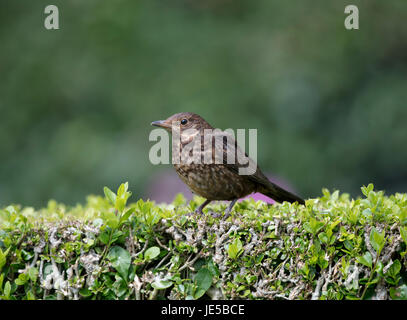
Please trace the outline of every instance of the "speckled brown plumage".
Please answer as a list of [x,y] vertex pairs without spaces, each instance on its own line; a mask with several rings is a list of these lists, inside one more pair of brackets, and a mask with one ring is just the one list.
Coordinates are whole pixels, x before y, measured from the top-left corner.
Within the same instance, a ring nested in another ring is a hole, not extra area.
[[[201,154],[200,163],[187,163],[174,164],[174,168],[184,183],[195,193],[207,199],[197,210],[201,214],[203,209],[211,200],[230,200],[232,201],[224,217],[228,216],[236,200],[254,192],[259,192],[279,202],[283,201],[304,203],[303,199],[285,190],[273,183],[263,174],[258,166],[249,157],[248,159],[253,163],[256,170],[252,175],[239,175],[238,169],[244,167],[237,162],[230,164],[226,161],[228,154],[233,154],[234,156],[243,155],[247,156],[237,145],[236,141],[231,136],[224,132],[220,131],[214,133],[212,140],[204,140],[205,129],[215,129],[197,114],[189,113],[178,113],[165,120],[157,121],[153,122],[152,125],[159,126],[164,128],[171,132],[172,124],[178,123],[180,130],[180,147],[181,153],[195,138],[188,129],[194,129],[200,133],[201,145]],[[215,163],[215,150],[223,154],[223,163]],[[215,143],[216,137],[220,137],[224,141],[220,146]],[[206,156],[212,159],[212,163],[203,163]],[[191,150],[190,155],[194,153]]]
[[209,200],[232,200],[240,198],[257,191],[256,184],[248,179],[244,176],[239,175],[229,170],[227,166],[222,164],[191,164],[189,165],[173,165],[176,171],[185,184],[187,184],[191,191]]

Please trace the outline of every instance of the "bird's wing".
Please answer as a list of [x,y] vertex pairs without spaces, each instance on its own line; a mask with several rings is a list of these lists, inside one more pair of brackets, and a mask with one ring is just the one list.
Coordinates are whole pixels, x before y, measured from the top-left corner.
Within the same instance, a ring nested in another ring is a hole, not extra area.
[[[249,180],[257,184],[258,184],[258,191],[270,197],[279,202],[287,201],[292,202],[298,201],[301,205],[305,203],[303,199],[287,191],[270,181],[262,172],[255,161],[248,156],[239,146],[234,138],[230,133],[223,131],[213,132],[212,145],[212,151],[213,160],[216,164],[216,157],[221,158],[217,161],[221,163],[229,170],[236,174],[242,174],[241,169],[247,168],[251,167],[250,173],[245,175]],[[228,155],[230,160],[228,162]]]
[[[262,185],[268,185],[270,181],[267,178],[261,171],[256,162],[247,155],[247,153],[242,150],[233,136],[233,135],[228,132],[219,130],[213,132],[213,148],[215,157],[222,155],[222,163],[231,171],[237,174],[244,174],[250,180],[254,182],[258,183]],[[246,169],[246,173],[244,173],[243,169]]]

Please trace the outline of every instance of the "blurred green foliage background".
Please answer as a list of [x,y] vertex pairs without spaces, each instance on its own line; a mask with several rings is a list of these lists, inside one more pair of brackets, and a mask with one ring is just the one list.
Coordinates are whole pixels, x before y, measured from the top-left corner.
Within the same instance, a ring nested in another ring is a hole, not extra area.
[[[371,182],[388,192],[407,192],[407,107],[407,0],[330,1],[216,0],[178,0],[56,1],[1,0],[0,7],[0,206],[12,203],[41,206],[51,198],[70,204],[84,201],[87,194],[102,193],[103,186],[117,187],[120,182],[128,181],[136,197],[143,197],[150,177],[163,168],[149,164],[148,152],[153,143],[148,140],[151,121],[165,118],[176,112],[187,111],[199,113],[217,128],[258,128],[258,162],[263,169],[285,178],[305,197],[320,196],[322,187],[338,188],[355,196],[360,195],[360,186]],[[360,30],[347,31],[344,26],[344,7],[350,3],[358,5],[360,13]],[[60,13],[60,30],[46,30],[44,8],[50,4],[58,5]]]

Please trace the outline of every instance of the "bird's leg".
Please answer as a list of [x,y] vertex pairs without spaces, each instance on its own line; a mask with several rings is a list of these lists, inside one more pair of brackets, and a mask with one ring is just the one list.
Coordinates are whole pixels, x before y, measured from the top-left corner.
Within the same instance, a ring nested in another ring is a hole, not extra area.
[[203,211],[204,207],[208,205],[211,201],[212,200],[204,200],[206,201],[202,203],[195,211],[195,213],[197,213],[201,215],[203,214]]
[[225,212],[225,214],[223,218],[223,220],[227,219],[229,217],[233,207],[234,206],[238,199],[234,199],[233,202],[232,200]]

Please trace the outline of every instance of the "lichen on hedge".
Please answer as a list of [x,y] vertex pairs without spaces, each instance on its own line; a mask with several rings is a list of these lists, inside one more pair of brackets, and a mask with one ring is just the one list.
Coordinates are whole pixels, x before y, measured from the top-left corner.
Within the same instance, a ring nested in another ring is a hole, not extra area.
[[260,201],[244,200],[236,205],[229,219],[214,218],[212,213],[225,211],[227,203],[220,202],[209,207],[202,216],[189,215],[204,199],[196,197],[188,203],[181,194],[169,205],[140,200],[128,204],[131,193],[126,182],[114,193],[109,188],[104,189],[105,196],[89,196],[85,205],[69,207],[51,200],[46,208],[35,210],[29,207],[9,206],[0,211],[0,299],[318,299],[407,299],[406,247],[407,241],[407,194],[385,196],[383,191],[375,191],[372,184],[362,188],[363,197],[355,200],[337,191],[332,193],[324,189],[321,197],[307,200],[305,206],[287,203],[270,205]]

